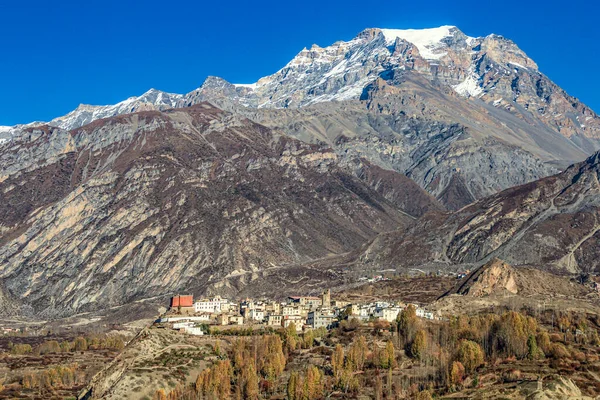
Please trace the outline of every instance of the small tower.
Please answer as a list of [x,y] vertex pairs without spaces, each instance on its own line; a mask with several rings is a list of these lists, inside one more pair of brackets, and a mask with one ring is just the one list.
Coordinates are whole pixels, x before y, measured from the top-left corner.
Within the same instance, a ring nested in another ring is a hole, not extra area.
[[329,307],[331,304],[331,294],[330,289],[328,289],[322,293],[322,306],[325,307]]

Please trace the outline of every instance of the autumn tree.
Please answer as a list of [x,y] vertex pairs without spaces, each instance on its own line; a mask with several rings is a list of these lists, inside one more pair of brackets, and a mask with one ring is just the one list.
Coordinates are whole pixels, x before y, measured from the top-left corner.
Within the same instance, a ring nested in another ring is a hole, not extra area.
[[395,353],[395,349],[392,342],[388,341],[384,350],[380,354],[380,362],[381,368],[386,369],[392,369],[396,366]]
[[452,364],[450,374],[450,381],[451,385],[456,386],[462,384],[465,374],[465,368],[461,362],[459,361],[454,361]]
[[242,370],[241,382],[243,389],[243,400],[254,400],[258,399],[259,395],[259,391],[258,378],[256,371],[252,363],[249,363],[249,365],[245,367],[243,371]]
[[197,394],[210,397],[210,398],[229,399],[231,395],[231,379],[233,374],[233,370],[229,360],[222,361],[218,361],[213,367],[203,370],[198,376],[195,383],[195,390]]
[[360,387],[360,383],[356,375],[348,368],[344,368],[342,371],[336,384],[336,387],[343,391],[345,393],[357,393]]
[[396,321],[397,325],[397,331],[399,336],[403,341],[404,344],[411,343],[418,328],[418,318],[416,315],[416,308],[412,305],[408,305],[405,309],[400,312],[398,316]]
[[528,351],[527,342],[530,335],[534,335],[537,330],[537,321],[533,318],[514,311],[511,311],[503,314],[495,324],[492,333],[494,340],[494,349],[499,352],[509,356],[513,355],[517,357],[522,358],[526,356]]
[[545,353],[549,353],[551,350],[551,343],[549,334],[545,331],[542,331],[537,335],[536,340],[538,345],[541,350]]
[[153,400],[167,400],[167,396],[164,389],[157,389],[153,397]]
[[420,330],[416,332],[414,339],[410,345],[410,355],[413,359],[422,360],[425,354],[425,350],[427,346],[427,335],[424,330]]
[[469,340],[462,340],[459,345],[457,354],[457,358],[464,367],[467,373],[471,373],[478,367],[483,364],[484,360],[484,355],[482,350],[479,344],[473,341]]
[[283,340],[285,347],[287,355],[297,349],[299,343],[299,339],[298,334],[296,330],[296,326],[294,323],[290,323],[287,328],[282,328],[279,333]]
[[323,375],[320,371],[316,366],[309,366],[306,372],[306,378],[304,379],[305,389],[305,397],[308,399],[318,399],[323,397],[323,393],[324,389],[323,384]]
[[278,378],[285,368],[286,362],[286,358],[283,352],[283,344],[281,338],[275,335],[268,335],[260,338],[257,344],[258,348],[256,354],[256,360],[258,369],[262,376],[269,381],[274,382]]
[[342,344],[337,344],[331,357],[331,361],[334,378],[337,380],[339,380],[341,373],[344,368],[344,350]]
[[360,335],[359,337],[354,340],[348,349],[347,362],[349,368],[355,371],[360,371],[364,369],[365,359],[366,361],[367,344],[366,340],[364,336]]
[[383,383],[380,375],[378,373],[375,379],[375,386],[374,390],[375,398],[377,400],[382,400],[383,394]]

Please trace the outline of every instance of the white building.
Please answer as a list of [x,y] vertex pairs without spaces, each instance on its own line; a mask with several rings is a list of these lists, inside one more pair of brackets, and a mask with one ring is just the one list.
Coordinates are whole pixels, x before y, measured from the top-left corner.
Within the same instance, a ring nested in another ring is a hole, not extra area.
[[282,315],[287,316],[300,316],[301,312],[300,307],[291,305],[286,305],[281,308],[281,311]]
[[431,312],[424,310],[426,309],[421,308],[417,308],[416,311],[416,315],[419,317],[433,320],[434,318],[434,314]]
[[310,311],[308,314],[307,321],[306,323],[314,329],[323,327],[328,329],[331,328],[336,319],[334,315],[329,313],[325,313],[317,311]]
[[297,332],[298,331],[302,331],[303,326],[305,322],[305,319],[299,315],[291,315],[289,316],[283,316],[282,325],[286,328],[293,323],[294,323]]
[[267,325],[270,326],[282,326],[283,315],[273,314],[269,314],[267,317]]
[[251,320],[258,321],[263,321],[265,317],[265,313],[264,310],[256,309],[252,309],[247,312],[247,318]]
[[186,321],[188,322],[181,322],[173,323],[173,329],[182,331],[188,334],[195,335],[204,335],[204,332],[201,327],[199,327],[195,326],[195,323],[191,321]]
[[195,312],[199,312],[216,313],[225,312],[229,310],[229,301],[218,296],[213,297],[215,298],[207,299],[203,299],[198,301],[194,303],[194,308]]
[[199,327],[187,327],[183,329],[185,333],[193,335],[204,335],[204,331]]
[[389,322],[394,322],[396,319],[400,311],[400,309],[395,307],[390,307],[392,308],[380,308],[375,311],[374,316],[377,318],[385,320]]

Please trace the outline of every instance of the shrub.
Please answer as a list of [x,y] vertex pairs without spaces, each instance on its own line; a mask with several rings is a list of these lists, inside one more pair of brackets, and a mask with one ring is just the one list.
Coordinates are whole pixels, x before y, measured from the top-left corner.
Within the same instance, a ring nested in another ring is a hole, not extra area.
[[522,379],[522,374],[520,370],[514,369],[510,369],[512,370],[505,371],[502,376],[504,382],[516,382]]
[[42,355],[52,353],[59,353],[61,352],[61,348],[60,344],[56,341],[52,340],[53,341],[47,341],[39,345],[37,349],[36,348],[36,353]]
[[86,351],[88,348],[88,344],[86,339],[82,337],[77,337],[74,342],[73,347],[74,350],[77,351]]
[[559,343],[554,343],[551,348],[551,354],[553,358],[558,360],[565,359],[570,357],[570,353],[569,352],[563,344]]
[[426,390],[422,391],[421,390],[418,394],[417,392],[415,399],[418,400],[433,400],[433,398],[430,391]]
[[28,344],[21,344],[13,345],[10,342],[9,346],[11,354],[18,355],[22,355],[33,352],[32,351],[32,347]]

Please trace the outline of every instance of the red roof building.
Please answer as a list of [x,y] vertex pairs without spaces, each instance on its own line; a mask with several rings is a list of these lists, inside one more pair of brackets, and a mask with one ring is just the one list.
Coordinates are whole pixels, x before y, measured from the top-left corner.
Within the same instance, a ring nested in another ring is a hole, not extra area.
[[171,298],[171,303],[170,307],[172,308],[183,307],[193,307],[193,295],[178,295]]

